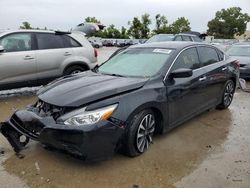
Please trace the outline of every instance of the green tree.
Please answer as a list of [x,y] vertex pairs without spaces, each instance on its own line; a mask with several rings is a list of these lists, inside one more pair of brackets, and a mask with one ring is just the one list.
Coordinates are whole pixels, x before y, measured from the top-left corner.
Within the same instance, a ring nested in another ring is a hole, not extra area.
[[150,33],[150,29],[149,26],[151,23],[150,15],[146,13],[141,16],[141,19],[137,18],[139,17],[134,17],[133,20],[128,22],[128,24],[130,27],[128,30],[128,35],[138,39],[143,38],[148,38]]
[[127,29],[126,28],[122,26],[121,31],[120,30],[121,35],[120,38],[124,39],[128,39],[129,37],[127,33]]
[[236,35],[242,35],[246,31],[247,23],[250,22],[250,16],[246,13],[242,13],[241,10],[243,10],[239,7],[230,7],[232,8],[225,9],[221,9],[221,10],[216,12],[215,17],[215,18],[209,21],[207,27],[208,25],[207,35],[212,35],[216,38],[227,38],[232,39]]
[[168,25],[168,21],[166,17],[164,16],[159,15],[161,14],[157,14],[155,17],[156,24],[156,28],[152,31],[156,34],[165,33],[171,33],[171,29]]
[[107,38],[120,38],[121,36],[121,34],[119,30],[115,28],[115,27],[113,24],[111,25],[103,31],[106,31],[104,32],[106,36],[103,37]]
[[181,17],[179,18],[170,25],[171,31],[172,34],[176,34],[184,32],[187,32],[191,30],[190,24],[189,20],[184,18],[185,17]]
[[26,21],[21,23],[23,24],[20,26],[20,29],[33,29],[30,24],[30,23]]
[[91,22],[96,23],[100,23],[100,21],[95,18],[97,17],[86,17],[85,20],[85,22]]
[[134,17],[131,23],[129,20],[128,25],[130,25],[130,28],[128,30],[128,34],[134,38],[139,39],[141,38],[141,32],[142,24],[138,17]]
[[145,39],[149,37],[150,30],[149,26],[151,23],[150,15],[146,13],[147,14],[143,14],[141,17],[141,38],[145,38]]

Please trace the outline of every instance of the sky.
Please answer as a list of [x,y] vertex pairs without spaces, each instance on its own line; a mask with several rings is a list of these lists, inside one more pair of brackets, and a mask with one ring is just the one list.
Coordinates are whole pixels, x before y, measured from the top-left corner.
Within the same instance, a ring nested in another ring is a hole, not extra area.
[[[192,31],[206,32],[207,28],[207,22],[214,18],[216,11],[234,6],[241,7],[243,13],[248,13],[250,16],[250,0],[168,0],[126,0],[122,1],[116,0],[55,0],[0,0],[0,30],[11,29],[18,29],[22,22],[27,21],[34,27],[46,27],[51,29],[68,30],[75,27],[78,24],[84,22],[84,17],[93,16],[100,20],[104,25],[108,26],[112,24],[119,28],[122,26],[128,27],[128,21],[133,19],[133,17],[139,17],[145,13],[149,13],[153,22],[156,13],[157,14],[165,15],[170,23],[183,16],[189,20]],[[248,24],[246,29],[250,30],[250,24]],[[152,29],[155,25],[154,21],[151,26]]]

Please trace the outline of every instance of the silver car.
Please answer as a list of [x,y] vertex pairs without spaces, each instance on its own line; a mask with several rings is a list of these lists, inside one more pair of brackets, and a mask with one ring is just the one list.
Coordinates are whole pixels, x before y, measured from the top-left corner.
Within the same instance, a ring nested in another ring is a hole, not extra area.
[[40,85],[47,83],[55,78],[65,75],[76,73],[91,69],[96,65],[97,59],[97,53],[85,37],[84,33],[77,31],[71,33],[65,32],[46,31],[34,30],[19,30],[17,31],[11,31],[0,33],[0,90],[28,86]]

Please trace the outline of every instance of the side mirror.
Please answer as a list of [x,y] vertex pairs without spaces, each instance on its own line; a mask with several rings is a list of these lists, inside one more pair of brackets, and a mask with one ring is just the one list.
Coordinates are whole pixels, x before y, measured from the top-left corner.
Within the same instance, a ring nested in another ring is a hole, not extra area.
[[0,46],[0,53],[4,52],[5,50],[3,46]]
[[182,78],[191,77],[193,75],[193,71],[190,69],[184,68],[180,68],[175,70],[169,75],[173,78]]

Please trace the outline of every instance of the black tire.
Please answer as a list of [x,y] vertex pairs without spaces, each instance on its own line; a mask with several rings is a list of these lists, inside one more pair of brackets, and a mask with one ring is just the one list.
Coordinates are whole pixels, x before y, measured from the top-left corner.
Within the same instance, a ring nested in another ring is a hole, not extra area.
[[78,65],[73,65],[75,66],[71,66],[67,68],[64,72],[64,75],[67,75],[79,73],[87,70],[83,67]]
[[228,80],[225,84],[223,94],[221,103],[217,106],[217,109],[225,109],[229,107],[233,99],[234,94],[235,90],[235,82],[234,84],[233,80]]
[[[155,130],[156,123],[155,116],[152,110],[148,109],[142,111],[133,117],[126,130],[125,135],[123,142],[122,149],[122,153],[128,156],[133,157],[140,155],[145,152],[148,148],[148,147],[152,142],[152,137]],[[151,123],[153,125],[147,127],[145,123],[146,119],[147,117],[147,121],[150,122],[148,125]],[[145,132],[143,132],[142,125],[145,129]],[[151,120],[148,119],[151,117]],[[144,145],[143,147],[141,146]]]

